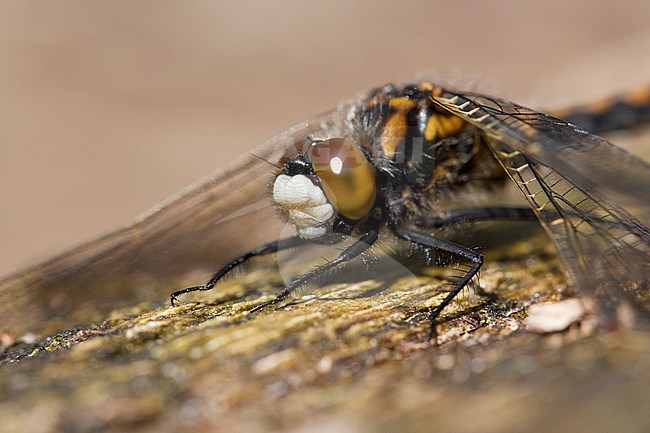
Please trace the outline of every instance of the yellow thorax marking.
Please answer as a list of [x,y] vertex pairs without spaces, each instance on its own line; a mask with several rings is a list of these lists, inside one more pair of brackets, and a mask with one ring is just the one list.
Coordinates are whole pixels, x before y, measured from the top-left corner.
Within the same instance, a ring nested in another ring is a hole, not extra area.
[[407,113],[416,106],[415,102],[406,98],[400,97],[390,99],[389,105],[394,111],[385,124],[382,132],[380,145],[385,156],[391,159],[395,154],[396,150],[407,131]]
[[465,123],[461,118],[454,115],[449,115],[438,113],[433,113],[427,122],[424,134],[426,141],[432,141],[437,138],[445,138],[455,134],[461,130]]

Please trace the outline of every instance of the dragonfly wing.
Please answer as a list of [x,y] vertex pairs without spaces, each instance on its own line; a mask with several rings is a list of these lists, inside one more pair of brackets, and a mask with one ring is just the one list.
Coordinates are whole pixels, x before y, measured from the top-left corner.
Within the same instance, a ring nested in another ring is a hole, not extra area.
[[109,309],[143,300],[164,299],[173,290],[197,283],[184,278],[197,269],[215,270],[238,255],[262,243],[277,239],[282,225],[281,219],[274,210],[268,191],[277,162],[295,143],[308,137],[326,133],[336,126],[335,118],[340,120],[342,107],[297,125],[265,143],[250,154],[241,157],[146,212],[129,225],[8,277],[0,282],[0,330],[9,330],[17,334],[37,328],[57,316],[57,327],[70,326]]
[[650,166],[646,163],[603,139],[559,119],[501,100],[474,94],[458,94],[448,92],[434,99],[438,104],[481,130],[482,135],[495,156],[526,198],[554,243],[570,281],[581,290],[615,306],[625,293],[636,296],[648,291],[650,280]]

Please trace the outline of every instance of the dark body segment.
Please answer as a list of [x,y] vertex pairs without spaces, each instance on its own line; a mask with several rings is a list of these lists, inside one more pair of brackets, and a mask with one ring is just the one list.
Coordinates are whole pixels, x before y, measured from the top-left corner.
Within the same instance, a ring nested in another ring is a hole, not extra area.
[[601,100],[588,104],[561,110],[554,111],[552,114],[584,129],[594,134],[601,134],[609,131],[627,129],[650,123],[650,87],[645,87],[629,93]]

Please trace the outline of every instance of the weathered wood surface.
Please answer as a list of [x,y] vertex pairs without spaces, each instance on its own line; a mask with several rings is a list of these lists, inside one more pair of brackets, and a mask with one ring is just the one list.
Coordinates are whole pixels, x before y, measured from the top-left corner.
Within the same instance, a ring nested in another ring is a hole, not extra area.
[[43,338],[32,344],[19,340],[6,349],[0,369],[0,432],[108,431],[252,431],[389,431],[519,432],[523,431],[646,432],[650,429],[650,334],[640,331],[594,331],[590,316],[561,333],[542,335],[526,331],[524,320],[530,305],[567,297],[558,264],[536,238],[535,244],[518,244],[523,259],[491,260],[480,280],[488,295],[467,294],[443,313],[436,342],[426,343],[425,307],[440,300],[437,277],[400,278],[390,282],[370,280],[324,287],[281,308],[250,315],[246,310],[268,297],[282,282],[265,268],[226,282],[217,290],[203,296],[207,303],[187,303],[177,307],[144,305],[114,312],[107,320]]
[[[0,335],[0,432],[123,432],[224,431],[341,432],[371,431],[508,432],[650,432],[650,334],[643,326],[624,330],[594,329],[594,318],[588,315],[564,332],[542,335],[526,329],[525,320],[532,305],[577,296],[567,288],[551,247],[542,235],[520,240],[487,255],[486,267],[479,278],[485,294],[466,293],[441,316],[436,341],[427,343],[426,307],[441,301],[443,281],[435,271],[417,277],[358,281],[325,286],[278,309],[248,315],[247,310],[277,293],[284,284],[273,268],[261,268],[225,282],[217,289],[174,308],[163,298],[117,311],[84,326],[59,332],[44,330],[38,335]],[[639,149],[649,135],[627,137],[628,148]]]

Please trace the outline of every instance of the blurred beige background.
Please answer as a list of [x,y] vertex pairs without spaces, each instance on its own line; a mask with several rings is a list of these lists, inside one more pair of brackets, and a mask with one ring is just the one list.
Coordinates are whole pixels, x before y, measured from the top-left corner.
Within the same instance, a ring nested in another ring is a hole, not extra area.
[[598,1],[401,2],[377,1],[348,2],[106,1],[4,1],[0,7],[0,275],[127,222],[145,209],[227,161],[295,123],[382,83],[422,78],[458,83],[537,107],[555,106],[589,99],[650,83],[650,2],[644,0],[624,2]]

